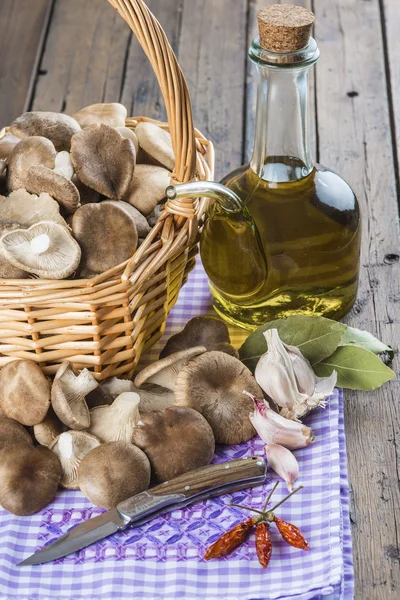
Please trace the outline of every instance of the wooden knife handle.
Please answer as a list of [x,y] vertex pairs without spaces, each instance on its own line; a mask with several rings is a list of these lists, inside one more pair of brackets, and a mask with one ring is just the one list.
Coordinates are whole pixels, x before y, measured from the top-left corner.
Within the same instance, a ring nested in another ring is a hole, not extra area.
[[229,484],[244,482],[256,478],[260,478],[260,483],[266,474],[267,466],[262,457],[246,457],[246,458],[229,461],[221,464],[214,464],[189,472],[177,477],[170,481],[159,485],[149,490],[154,495],[179,494],[183,494],[188,498],[221,486],[229,486]]

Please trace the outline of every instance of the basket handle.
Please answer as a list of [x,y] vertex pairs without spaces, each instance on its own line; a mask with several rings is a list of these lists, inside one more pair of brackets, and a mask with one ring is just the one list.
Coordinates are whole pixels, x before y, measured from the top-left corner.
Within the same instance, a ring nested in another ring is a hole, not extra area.
[[[149,60],[156,75],[164,99],[175,158],[175,167],[173,177],[178,182],[187,182],[194,178],[196,167],[196,158],[195,135],[189,93],[186,82],[175,55],[160,24],[142,0],[108,0],[130,27],[137,38]],[[187,216],[187,201],[182,203],[183,215]]]

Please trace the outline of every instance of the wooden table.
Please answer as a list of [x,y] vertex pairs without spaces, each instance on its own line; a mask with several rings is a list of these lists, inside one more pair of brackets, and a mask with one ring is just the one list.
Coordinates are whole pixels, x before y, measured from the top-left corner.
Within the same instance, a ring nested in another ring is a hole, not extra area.
[[[317,160],[341,173],[354,187],[362,206],[364,222],[361,280],[358,301],[348,320],[350,324],[367,329],[397,349],[400,338],[400,253],[398,219],[399,179],[398,147],[400,138],[400,1],[396,0],[307,0],[295,3],[313,7],[318,22],[314,32],[322,54],[314,78],[315,144]],[[165,115],[161,94],[142,51],[126,25],[105,0],[0,0],[0,124],[5,125],[24,110],[74,111],[92,102],[120,101],[127,106],[129,115],[145,115],[163,119]],[[216,145],[218,177],[244,162],[252,148],[256,76],[246,57],[247,48],[256,31],[256,12],[259,7],[273,2],[266,0],[149,0],[148,4],[163,25],[178,56],[190,88],[196,124]],[[393,381],[374,393],[346,393],[346,432],[352,500],[352,519],[357,598],[387,600],[400,597],[400,532],[399,451],[400,407],[398,381]]]

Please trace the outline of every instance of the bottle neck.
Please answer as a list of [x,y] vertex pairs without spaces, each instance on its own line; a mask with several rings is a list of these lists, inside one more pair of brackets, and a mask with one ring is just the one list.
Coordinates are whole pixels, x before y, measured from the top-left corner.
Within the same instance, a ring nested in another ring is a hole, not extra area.
[[299,180],[310,174],[314,166],[311,146],[308,87],[308,73],[311,66],[317,59],[319,54],[315,41],[311,38],[309,45],[298,52],[280,54],[267,51],[259,45],[258,39],[254,40],[249,51],[250,57],[257,66],[260,79],[258,89],[254,149],[250,164],[253,171],[261,178],[267,181],[276,183]]

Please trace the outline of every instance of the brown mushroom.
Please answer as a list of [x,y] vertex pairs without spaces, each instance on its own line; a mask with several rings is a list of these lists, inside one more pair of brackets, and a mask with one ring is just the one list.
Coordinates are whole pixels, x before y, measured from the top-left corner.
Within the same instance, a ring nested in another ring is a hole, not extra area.
[[80,198],[78,190],[72,181],[61,174],[44,166],[36,166],[29,169],[25,183],[25,186],[28,192],[39,194],[46,192],[62,206],[67,213],[74,213],[80,204]]
[[50,384],[38,365],[32,361],[28,360],[13,360],[5,365],[0,372],[0,405],[2,410],[6,416],[17,421],[23,425],[30,426],[35,425],[43,421],[46,415],[50,405]]
[[4,448],[10,445],[14,444],[25,443],[32,446],[32,440],[30,435],[26,429],[19,423],[12,419],[8,418],[4,416],[0,416],[0,451]]
[[135,131],[139,144],[148,154],[170,170],[171,172],[174,168],[175,164],[175,158],[172,146],[171,134],[167,131],[150,122],[141,122],[136,127]]
[[124,126],[127,115],[127,109],[121,103],[97,103],[88,106],[80,110],[73,115],[73,117],[80,125],[83,129],[94,124],[104,124],[115,128]]
[[[9,279],[24,279],[28,277],[29,273],[20,268],[13,265],[5,256],[2,250],[1,243],[0,246],[0,278]],[[20,228],[19,224],[12,221],[0,221],[0,239],[6,233]],[[2,197],[0,197],[0,214],[1,212],[1,201]]]
[[191,347],[200,345],[206,347],[207,351],[214,350],[226,351],[227,353],[236,356],[236,351],[230,344],[230,338],[227,325],[222,321],[213,317],[203,316],[195,317],[188,321],[182,331],[170,337],[166,344],[160,353],[160,358],[163,358],[171,354]]
[[150,481],[150,466],[148,458],[140,449],[126,442],[108,442],[95,448],[85,455],[80,464],[78,471],[78,480],[79,486],[84,495],[94,504],[107,509],[113,508],[122,501],[148,489]]
[[71,158],[77,176],[84,184],[110,199],[121,200],[126,194],[133,176],[136,159],[136,154],[134,146],[131,140],[124,138],[113,128],[106,125],[90,125],[80,132],[73,136],[71,150]]
[[13,149],[21,140],[21,139],[13,135],[9,132],[6,132],[0,139],[0,160],[7,161],[10,154]]
[[242,393],[244,389],[256,397],[262,398],[263,394],[250,371],[238,359],[220,351],[209,351],[193,359],[182,368],[177,377],[175,387],[175,405],[190,407],[200,412],[211,426],[217,443],[226,444],[237,444],[247,441],[255,435],[255,430],[249,419],[249,415],[253,410],[252,399]]
[[16,515],[23,516],[34,514],[46,506],[55,496],[61,476],[61,463],[55,454],[45,447],[32,448],[28,443],[22,443],[9,446],[0,451],[0,503],[3,508]]
[[[10,191],[26,188],[26,184],[28,177],[28,173],[31,167],[41,166],[53,169],[55,165],[56,153],[55,147],[51,141],[43,137],[37,136],[32,136],[20,142],[14,147],[9,156],[7,163],[8,167],[7,172],[7,186]],[[50,190],[41,190],[45,192]]]
[[51,445],[58,436],[65,431],[66,427],[59,419],[53,409],[51,405],[43,421],[40,423],[33,426],[33,433],[36,440],[41,446],[50,447]]
[[197,346],[172,354],[160,360],[153,362],[138,373],[134,381],[137,388],[141,388],[144,383],[153,383],[170,390],[174,390],[176,378],[183,366],[194,357],[205,352],[206,348],[203,346]]
[[74,368],[72,364],[66,361],[61,364],[56,373],[51,390],[51,404],[60,421],[72,429],[81,430],[88,428],[90,424],[90,419],[89,410],[86,401],[86,396],[97,387],[98,383],[88,369],[83,369],[80,373]]
[[105,388],[103,384],[97,384],[99,385],[86,396],[86,402],[89,410],[98,406],[112,405],[114,399]]
[[80,201],[81,205],[89,203],[96,203],[100,201],[101,197],[99,193],[91,188],[82,183],[76,175],[75,172],[71,180],[78,190],[80,197]]
[[133,432],[132,441],[145,452],[150,461],[153,477],[159,482],[167,481],[184,473],[201,467],[210,463],[214,455],[215,443],[212,429],[205,419],[196,410],[174,406],[161,411],[155,411],[142,415],[143,424],[139,424]]
[[157,205],[165,196],[165,191],[170,182],[170,173],[162,167],[151,165],[138,164],[135,168],[135,171],[126,195],[124,196],[124,200],[139,210],[146,217],[152,213]]
[[40,221],[53,221],[58,223],[67,227],[67,223],[60,214],[60,207],[58,203],[46,193],[40,194],[40,196],[30,194],[24,189],[20,189],[11,193],[8,197],[0,196],[0,221],[14,222],[23,227],[29,227]]
[[59,457],[62,469],[62,474],[60,482],[61,486],[68,489],[79,489],[78,480],[78,468],[84,456],[100,444],[99,440],[95,437],[85,432],[72,430],[61,433],[49,448]]
[[54,144],[56,151],[70,150],[72,136],[81,130],[79,123],[74,119],[67,115],[59,113],[34,111],[25,113],[14,120],[10,126],[10,133],[22,139],[25,139],[32,136],[41,136],[49,139]]
[[72,231],[75,238],[79,243],[82,249],[82,256],[81,269],[88,269],[94,272],[101,273],[131,258],[137,247],[138,234],[135,216],[128,209],[128,205],[123,202],[104,201],[97,204],[87,204],[79,208],[74,215],[72,221]]

